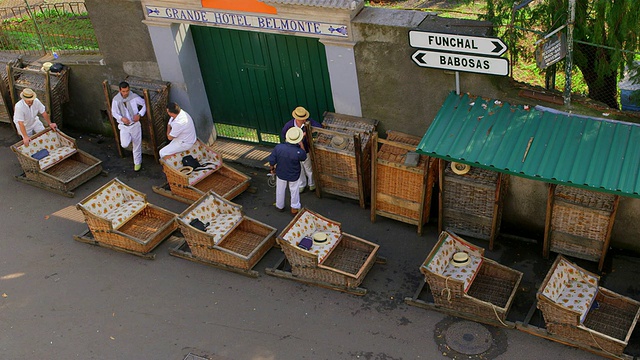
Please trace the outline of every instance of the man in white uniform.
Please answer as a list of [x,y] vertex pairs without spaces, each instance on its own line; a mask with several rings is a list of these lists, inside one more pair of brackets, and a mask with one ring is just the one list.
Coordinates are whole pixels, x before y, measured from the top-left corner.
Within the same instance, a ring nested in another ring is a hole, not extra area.
[[118,127],[120,134],[120,142],[122,147],[125,148],[132,144],[134,167],[134,171],[138,171],[141,169],[142,157],[142,130],[140,122],[140,118],[146,114],[146,105],[144,99],[130,91],[130,87],[128,83],[123,81],[119,85],[119,93],[113,99],[111,109],[112,115],[118,123]]
[[43,118],[48,122],[50,129],[57,130],[57,125],[51,122],[49,115],[46,111],[45,107],[36,96],[36,94],[31,88],[26,88],[20,94],[21,100],[16,103],[14,110],[14,122],[19,135],[21,135],[25,146],[29,144],[31,136],[45,129],[37,114],[42,114]]
[[170,155],[189,149],[195,144],[197,137],[195,127],[192,118],[186,111],[182,110],[178,104],[174,102],[170,102],[167,107],[167,112],[170,117],[167,128],[167,138],[172,141],[158,152],[161,158]]

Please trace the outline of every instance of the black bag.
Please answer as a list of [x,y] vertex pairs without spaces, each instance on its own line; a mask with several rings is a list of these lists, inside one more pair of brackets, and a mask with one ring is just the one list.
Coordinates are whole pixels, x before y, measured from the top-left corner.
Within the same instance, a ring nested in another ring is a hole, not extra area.
[[30,156],[37,160],[40,160],[44,158],[49,155],[49,151],[46,149],[41,149]]
[[190,167],[195,171],[199,170],[212,169],[206,166],[213,165],[210,163],[200,164],[200,162],[195,158],[191,155],[187,155],[182,158],[182,165]]
[[206,229],[209,225],[211,223],[207,222],[206,224],[201,221],[200,219],[196,218],[192,220],[191,221],[189,224],[190,225],[197,229],[202,231],[206,231]]
[[55,63],[50,67],[49,71],[53,73],[57,73],[61,72],[64,68],[64,65],[60,63]]

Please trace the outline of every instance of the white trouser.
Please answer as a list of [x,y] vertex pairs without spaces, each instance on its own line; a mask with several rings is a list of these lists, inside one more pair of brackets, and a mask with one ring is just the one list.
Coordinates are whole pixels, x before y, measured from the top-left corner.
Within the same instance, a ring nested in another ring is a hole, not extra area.
[[123,124],[119,124],[118,127],[120,131],[120,140],[122,148],[126,148],[132,143],[132,148],[134,164],[142,164],[142,133],[141,126],[140,122],[136,122],[131,125],[127,126]]
[[304,188],[308,185],[311,187],[315,185],[313,177],[313,171],[312,162],[308,153],[307,157],[304,161],[300,162],[301,166],[301,171],[299,180],[300,184],[300,188]]
[[[27,127],[25,122],[25,129],[27,133],[27,136],[31,137],[34,134],[44,130],[45,128],[41,121],[37,119],[33,122],[31,127]],[[19,125],[17,126],[18,130],[18,132],[21,136],[19,129]]]
[[292,181],[286,181],[276,177],[276,207],[282,210],[285,206],[285,193],[287,185],[288,184],[289,189],[291,197],[291,209],[301,209],[299,188],[300,180]]
[[159,151],[159,155],[162,159],[165,156],[170,155],[190,149],[193,145],[194,144],[190,144],[180,141],[182,140],[172,139],[171,142],[161,149]]

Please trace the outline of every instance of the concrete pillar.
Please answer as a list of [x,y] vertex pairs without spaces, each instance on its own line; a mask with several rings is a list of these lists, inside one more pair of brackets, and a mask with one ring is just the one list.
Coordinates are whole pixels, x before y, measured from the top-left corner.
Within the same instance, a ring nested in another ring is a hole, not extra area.
[[170,101],[175,101],[190,114],[194,121],[198,137],[207,144],[213,143],[216,138],[216,134],[211,112],[190,29],[190,24],[169,24],[150,21],[144,21],[148,28],[160,71],[163,80],[171,82]]
[[337,113],[361,117],[362,114],[361,102],[353,48],[356,43],[346,42],[340,42],[329,40],[319,40],[325,47],[333,100],[336,114]]

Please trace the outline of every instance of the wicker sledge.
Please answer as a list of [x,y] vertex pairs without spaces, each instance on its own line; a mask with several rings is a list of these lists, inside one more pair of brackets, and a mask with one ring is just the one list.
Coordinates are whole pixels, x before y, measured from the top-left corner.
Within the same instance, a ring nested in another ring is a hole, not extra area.
[[[277,238],[277,242],[283,250],[286,259],[291,267],[291,273],[277,269],[267,269],[268,274],[326,287],[359,295],[363,295],[367,291],[359,287],[376,260],[379,245],[370,242],[352,235],[342,232],[341,224],[303,207]],[[306,250],[297,246],[306,235],[310,237],[318,233],[324,233],[326,240],[321,243],[314,241],[310,250]]]
[[[16,154],[25,175],[16,176],[16,179],[35,186],[70,197],[74,196],[73,190],[102,172],[101,161],[78,148],[75,140],[59,130],[55,131],[48,128],[32,136],[28,147],[21,141],[11,146],[12,151]],[[40,160],[33,158],[33,154],[44,149],[48,150],[48,155]]]
[[327,193],[357,200],[359,201],[360,207],[364,208],[370,195],[371,175],[371,147],[372,135],[375,131],[377,121],[368,119],[329,112],[325,112],[323,123],[324,128],[312,128],[313,139],[310,143],[310,153],[313,159],[314,173],[316,180],[316,194]]
[[[241,206],[227,200],[212,191],[210,191],[179,215],[177,220],[180,228],[190,252],[185,251],[183,243],[170,251],[172,255],[207,264],[254,277],[259,275],[252,269],[257,263],[274,245],[276,229],[244,215]],[[207,225],[204,231],[197,228],[191,223],[196,219]]]
[[[224,163],[220,155],[207,146],[198,139],[191,149],[167,156],[160,160],[168,182],[166,186],[152,188],[155,192],[189,204],[197,200],[209,191],[213,191],[228,200],[232,200],[250,187],[250,177]],[[183,172],[182,158],[187,155],[191,155],[202,164],[208,164],[205,169],[193,171],[189,173]]]
[[[438,241],[420,268],[430,288],[435,304],[441,308],[453,310],[457,314],[467,318],[496,325],[510,326],[506,324],[506,316],[511,306],[523,275],[522,273],[502,265],[490,259],[484,257],[484,249],[471,244],[453,233],[443,231],[440,236]],[[464,266],[457,267],[453,265],[453,255],[458,252],[465,252],[469,257],[469,262]]]
[[559,254],[553,265],[547,274],[537,294],[537,307],[542,312],[548,332],[560,338],[567,339],[583,347],[600,351],[607,355],[622,356],[640,315],[640,302],[621,295],[599,286],[599,276],[585,270],[571,262]]
[[176,214],[148,203],[146,199],[146,195],[126,185],[118,179],[116,177],[77,204],[77,208],[83,213],[90,232],[73,238],[82,241],[149,258],[155,257],[147,255],[173,232],[178,228],[175,220]]

